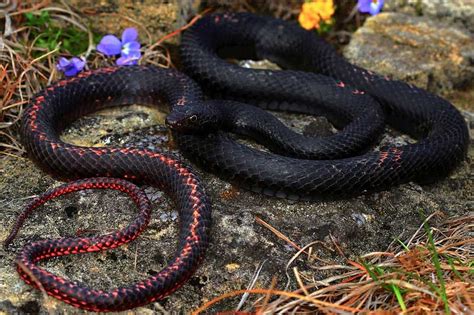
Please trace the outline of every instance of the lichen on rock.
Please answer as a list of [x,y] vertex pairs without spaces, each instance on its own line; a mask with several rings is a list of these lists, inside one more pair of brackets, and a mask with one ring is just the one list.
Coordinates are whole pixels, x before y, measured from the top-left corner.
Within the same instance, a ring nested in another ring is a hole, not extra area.
[[424,17],[411,16],[399,13],[383,13],[368,19],[363,26],[354,33],[351,41],[344,51],[345,57],[356,64],[379,73],[414,84],[435,93],[446,93],[463,86],[474,80],[474,40],[468,31]]

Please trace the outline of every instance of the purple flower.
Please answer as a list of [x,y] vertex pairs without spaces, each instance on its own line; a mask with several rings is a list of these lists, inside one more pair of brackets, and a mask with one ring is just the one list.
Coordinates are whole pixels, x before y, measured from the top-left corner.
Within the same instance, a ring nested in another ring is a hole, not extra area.
[[118,39],[115,35],[105,35],[97,46],[97,50],[107,56],[113,56],[120,55],[116,62],[118,66],[127,65],[132,65],[137,64],[137,62],[141,56],[140,48],[140,44],[137,40],[138,36],[138,31],[134,28],[128,28],[123,31],[122,36],[122,40]]
[[74,57],[69,60],[67,58],[61,57],[56,67],[58,70],[63,72],[67,76],[74,76],[84,68],[85,64],[85,60],[81,58]]
[[361,13],[370,13],[371,15],[375,15],[379,13],[381,10],[384,4],[384,0],[358,0],[357,4],[358,8]]

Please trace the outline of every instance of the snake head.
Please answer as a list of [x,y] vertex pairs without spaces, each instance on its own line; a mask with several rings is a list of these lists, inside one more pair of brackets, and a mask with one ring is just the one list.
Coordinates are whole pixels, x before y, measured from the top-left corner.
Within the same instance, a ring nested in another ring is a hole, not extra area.
[[175,106],[166,118],[166,123],[170,129],[181,132],[187,132],[198,133],[214,131],[219,128],[219,124],[218,113],[214,107],[204,103],[199,103],[195,104],[190,104],[183,106]]

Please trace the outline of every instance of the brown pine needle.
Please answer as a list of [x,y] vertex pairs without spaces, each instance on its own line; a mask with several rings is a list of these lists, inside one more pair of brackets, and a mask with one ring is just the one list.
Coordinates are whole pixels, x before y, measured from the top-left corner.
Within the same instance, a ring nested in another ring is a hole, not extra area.
[[160,45],[165,41],[179,34],[193,25],[203,16],[208,13],[211,9],[207,9],[202,12],[202,13],[195,16],[189,23],[178,29],[166,35],[159,40],[154,44],[150,46],[150,49],[153,49]]
[[[255,216],[255,218],[256,222],[262,225],[268,229],[273,233],[279,238],[283,240],[299,251],[301,250],[301,247],[299,246],[282,233],[265,221],[257,216]],[[307,252],[304,253],[308,254]]]
[[207,302],[196,310],[191,313],[193,315],[197,315],[201,313],[206,310],[213,305],[227,298],[231,297],[245,293],[258,294],[265,294],[278,295],[297,299],[303,301],[308,302],[319,308],[325,307],[331,309],[346,311],[351,312],[360,312],[361,309],[330,303],[309,297],[289,292],[277,290],[263,289],[253,289],[251,290],[239,290],[224,294],[212,300]]
[[294,274],[298,284],[299,285],[301,290],[305,293],[306,296],[308,296],[310,295],[302,281],[298,271],[297,267],[294,267],[293,270]]
[[[271,297],[271,293],[269,293],[276,287],[277,281],[277,277],[273,277],[272,280],[270,287],[270,291],[267,295],[266,293],[264,300],[263,300],[261,309],[265,309],[269,303]],[[263,314],[263,312],[262,311],[258,311],[257,314]]]

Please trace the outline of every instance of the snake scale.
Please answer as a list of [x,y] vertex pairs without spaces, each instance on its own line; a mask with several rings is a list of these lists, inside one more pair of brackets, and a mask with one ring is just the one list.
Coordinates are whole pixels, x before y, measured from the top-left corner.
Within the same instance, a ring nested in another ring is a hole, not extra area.
[[[84,189],[114,189],[127,193],[140,210],[135,220],[123,229],[103,236],[47,239],[31,243],[22,249],[16,261],[19,274],[26,282],[71,305],[91,311],[120,311],[146,304],[169,295],[182,285],[193,273],[203,258],[209,239],[211,220],[211,206],[200,179],[189,167],[171,155],[137,148],[103,148],[81,147],[62,142],[59,133],[71,122],[86,114],[108,106],[138,103],[153,105],[163,102],[170,104],[171,112],[167,119],[181,151],[191,160],[209,170],[246,188],[268,195],[293,199],[312,199],[317,196],[351,194],[377,190],[412,180],[426,180],[447,174],[465,157],[468,144],[467,127],[460,113],[446,100],[408,84],[381,76],[348,63],[319,37],[288,22],[246,13],[225,13],[205,16],[183,34],[181,46],[182,69],[201,85],[178,71],[147,66],[113,67],[84,72],[75,77],[58,81],[32,97],[22,119],[22,140],[30,156],[41,168],[57,177],[76,180],[48,191],[31,202],[19,217],[5,244],[9,244],[31,212],[44,203],[58,196]],[[173,199],[180,215],[179,236],[176,254],[162,271],[135,284],[107,291],[97,290],[55,275],[36,265],[38,261],[64,255],[98,251],[116,247],[135,239],[146,226],[150,217],[150,203],[139,188],[123,179],[153,185],[167,192]],[[341,132],[322,139],[309,138],[288,130],[275,118],[258,107],[326,116]],[[394,128],[417,138],[418,143],[399,146],[391,146],[367,152],[367,148],[383,129],[385,121]],[[246,69],[223,60],[228,57],[271,60],[285,69],[281,71]],[[241,144],[228,135],[229,131],[253,137],[274,152],[260,151]],[[201,91],[202,86],[208,97],[226,100],[207,100]]]

